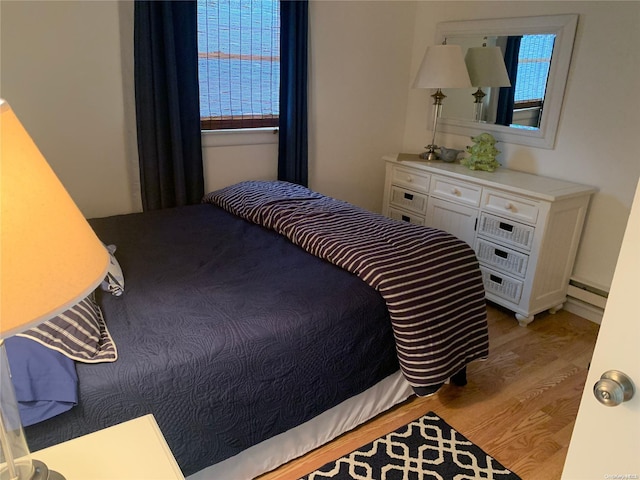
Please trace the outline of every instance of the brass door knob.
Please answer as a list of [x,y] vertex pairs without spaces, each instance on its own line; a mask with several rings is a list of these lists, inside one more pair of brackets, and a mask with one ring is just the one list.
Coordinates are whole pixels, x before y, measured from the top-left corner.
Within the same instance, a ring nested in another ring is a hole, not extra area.
[[604,373],[599,381],[594,385],[593,390],[595,396],[598,401],[604,405],[612,407],[620,404],[631,399],[635,392],[635,386],[629,377],[625,374],[616,370],[611,370]]

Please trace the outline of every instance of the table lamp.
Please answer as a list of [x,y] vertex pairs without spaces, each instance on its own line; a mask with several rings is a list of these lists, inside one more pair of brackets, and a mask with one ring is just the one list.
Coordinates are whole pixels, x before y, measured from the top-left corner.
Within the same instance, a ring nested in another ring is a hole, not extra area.
[[438,119],[441,113],[442,101],[447,96],[442,93],[441,88],[470,88],[471,84],[460,45],[444,45],[429,46],[426,51],[416,77],[413,84],[413,88],[425,88],[436,89],[435,93],[430,96],[434,99],[434,115],[432,143],[426,147],[428,152],[424,152],[419,156],[430,161],[439,159],[435,151],[438,147],[435,143],[435,139]]
[[477,87],[477,91],[473,95],[475,99],[475,120],[479,123],[482,119],[482,113],[484,102],[485,92],[483,92],[482,87],[510,87],[511,83],[506,68],[502,52],[499,47],[487,47],[485,43],[482,47],[472,47],[468,49],[465,57],[465,61],[471,82],[472,86]]
[[63,312],[91,293],[105,277],[109,261],[108,253],[66,191],[6,101],[0,99],[0,357],[0,479],[64,479],[59,473],[51,471],[41,462],[32,459],[24,436],[4,345],[3,339],[37,325]]

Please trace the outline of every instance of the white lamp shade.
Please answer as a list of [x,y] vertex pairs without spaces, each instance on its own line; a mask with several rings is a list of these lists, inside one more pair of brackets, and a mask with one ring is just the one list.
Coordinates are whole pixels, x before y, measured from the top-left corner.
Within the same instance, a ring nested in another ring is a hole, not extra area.
[[0,98],[0,222],[0,338],[10,336],[47,320],[69,308],[93,291],[105,277],[109,261],[108,253],[66,191],[8,104]]
[[472,85],[476,87],[507,87],[511,85],[504,61],[501,49],[498,47],[472,47],[467,50],[465,58],[466,64]]
[[435,46],[429,46],[426,51],[419,69],[413,84],[413,88],[470,88],[471,84],[460,45],[437,45]]

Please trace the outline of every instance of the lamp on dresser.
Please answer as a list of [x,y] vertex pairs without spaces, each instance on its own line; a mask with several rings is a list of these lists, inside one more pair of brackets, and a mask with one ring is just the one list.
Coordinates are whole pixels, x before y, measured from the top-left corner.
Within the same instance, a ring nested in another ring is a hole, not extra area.
[[485,42],[482,47],[472,47],[468,49],[465,57],[465,61],[471,82],[472,86],[477,87],[476,91],[473,95],[475,99],[474,106],[475,108],[474,113],[475,121],[479,122],[483,120],[483,112],[484,98],[486,94],[481,87],[510,87],[511,83],[506,68],[502,52],[499,47],[488,47]]
[[109,262],[108,253],[66,191],[6,101],[0,99],[0,223],[0,479],[64,479],[61,474],[48,470],[45,464],[31,458],[21,423],[3,340],[39,324],[63,312],[90,294],[104,279]]
[[413,84],[413,88],[437,89],[431,96],[434,100],[433,125],[432,139],[431,144],[427,145],[427,151],[422,153],[420,157],[430,161],[438,159],[438,155],[435,151],[438,147],[435,143],[437,124],[442,108],[442,100],[447,96],[441,92],[443,88],[470,88],[471,84],[460,45],[444,45],[428,46]]

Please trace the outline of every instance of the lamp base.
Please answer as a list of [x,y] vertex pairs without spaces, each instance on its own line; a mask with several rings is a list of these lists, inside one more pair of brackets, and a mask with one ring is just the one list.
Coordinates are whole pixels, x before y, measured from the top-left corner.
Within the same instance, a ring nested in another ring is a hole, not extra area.
[[32,464],[34,468],[34,472],[29,480],[66,480],[64,476],[59,473],[49,469],[43,462],[36,460],[32,460]]
[[429,161],[435,161],[439,159],[439,155],[434,151],[438,148],[437,145],[436,145],[431,144],[426,146],[427,150],[426,152],[423,152],[418,156],[422,159]]

